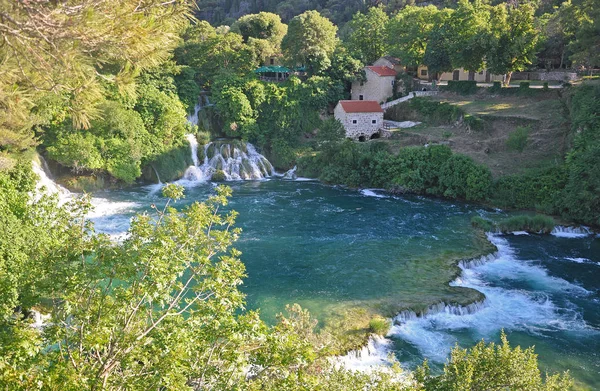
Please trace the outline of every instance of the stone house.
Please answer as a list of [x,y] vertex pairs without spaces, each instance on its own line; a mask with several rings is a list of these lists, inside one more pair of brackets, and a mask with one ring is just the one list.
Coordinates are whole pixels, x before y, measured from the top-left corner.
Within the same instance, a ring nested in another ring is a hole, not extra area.
[[383,103],[394,94],[395,82],[397,71],[387,66],[367,66],[364,68],[366,76],[366,81],[355,81],[352,83],[351,96],[351,100],[365,100]]
[[358,100],[343,100],[338,102],[334,110],[334,117],[341,122],[346,132],[346,137],[361,141],[365,141],[379,135],[379,130],[383,125],[383,116],[384,112],[380,105],[377,101],[367,100],[360,101]]
[[385,66],[389,68],[393,69],[398,73],[405,71],[405,67],[401,65],[401,60],[398,58],[391,56],[385,56],[380,58],[372,64],[374,65],[372,66]]
[[[477,82],[485,82],[502,81],[504,75],[494,75],[485,69],[479,72],[466,71],[463,67],[450,72],[446,72],[442,73],[439,80],[442,81],[448,81],[452,80],[457,81],[464,81],[473,80]],[[426,80],[430,80],[436,76],[434,75],[430,75],[427,66],[423,65],[420,65],[417,70],[417,75],[419,79]]]

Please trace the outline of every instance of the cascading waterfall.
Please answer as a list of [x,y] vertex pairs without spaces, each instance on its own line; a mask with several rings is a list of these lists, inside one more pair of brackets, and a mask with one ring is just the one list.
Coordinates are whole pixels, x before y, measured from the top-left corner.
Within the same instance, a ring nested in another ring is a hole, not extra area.
[[272,165],[264,156],[257,152],[254,146],[249,143],[244,143],[236,140],[228,141],[216,141],[204,145],[204,155],[202,165],[198,157],[198,143],[194,135],[188,134],[186,137],[190,144],[191,156],[194,164],[187,169],[184,175],[183,179],[193,182],[201,182],[211,180],[215,173],[222,173],[223,180],[251,180],[262,179],[274,175],[274,170]]
[[65,201],[71,197],[71,192],[62,186],[53,181],[50,177],[48,173],[49,172],[47,164],[41,156],[38,156],[40,163],[35,160],[32,163],[33,167],[33,171],[39,178],[37,183],[36,188],[39,192],[43,186],[46,190],[46,191],[52,194],[57,194],[61,201]]
[[573,227],[557,226],[552,230],[551,235],[558,237],[569,238],[580,238],[585,237],[591,234],[591,230],[588,228],[583,226],[577,227]]
[[294,166],[294,167],[283,174],[283,179],[288,179],[293,180],[297,179],[297,173],[296,175],[297,166]]

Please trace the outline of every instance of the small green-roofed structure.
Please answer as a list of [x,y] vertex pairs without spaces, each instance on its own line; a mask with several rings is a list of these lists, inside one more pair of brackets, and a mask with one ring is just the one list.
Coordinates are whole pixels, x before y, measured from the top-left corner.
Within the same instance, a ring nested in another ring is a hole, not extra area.
[[261,80],[274,81],[282,81],[287,80],[291,72],[289,68],[282,66],[278,66],[272,65],[274,66],[261,66],[253,72],[260,75]]

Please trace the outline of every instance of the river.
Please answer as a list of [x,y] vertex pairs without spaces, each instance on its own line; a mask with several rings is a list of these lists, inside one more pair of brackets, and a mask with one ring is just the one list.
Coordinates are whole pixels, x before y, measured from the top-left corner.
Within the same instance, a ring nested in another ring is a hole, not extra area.
[[[405,367],[412,369],[426,357],[435,367],[440,368],[454,344],[468,348],[483,338],[487,341],[497,341],[503,328],[513,345],[536,346],[543,372],[569,370],[584,389],[600,389],[600,280],[600,239],[593,234],[567,230],[550,235],[489,235],[489,239],[498,247],[498,252],[482,262],[462,263],[459,279],[451,257],[480,251],[480,242],[470,224],[470,217],[478,215],[494,219],[505,216],[504,212],[467,204],[414,196],[395,197],[376,190],[352,190],[327,186],[317,182],[269,179],[256,181],[234,181],[226,183],[234,190],[229,208],[239,211],[237,225],[244,231],[235,246],[240,251],[248,273],[241,290],[247,295],[247,308],[260,310],[263,318],[271,323],[287,303],[300,303],[322,322],[348,308],[362,307],[397,313],[403,308],[422,308],[439,302],[458,303],[474,301],[480,291],[487,299],[473,308],[438,306],[422,317],[406,311],[397,317],[388,337],[373,346],[352,364],[383,362],[390,349]],[[161,204],[158,185],[98,193],[93,200],[98,209],[90,216],[98,231],[121,237],[125,233],[133,214],[150,210],[150,203]],[[186,183],[186,199],[177,203],[178,208],[205,198],[213,192],[214,183]]]

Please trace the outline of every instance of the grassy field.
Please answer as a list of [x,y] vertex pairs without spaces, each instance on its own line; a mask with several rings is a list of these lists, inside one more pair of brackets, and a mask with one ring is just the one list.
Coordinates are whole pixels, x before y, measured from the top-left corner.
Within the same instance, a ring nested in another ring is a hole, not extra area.
[[[495,177],[516,173],[526,169],[558,164],[562,161],[567,144],[566,140],[568,124],[564,105],[557,91],[551,91],[530,96],[480,94],[465,96],[446,93],[435,96],[430,99],[459,106],[467,113],[482,118],[485,122],[484,130],[473,132],[460,123],[442,126],[434,126],[424,117],[416,115],[409,118],[394,118],[394,120],[419,120],[422,124],[412,128],[393,131],[391,138],[386,141],[393,152],[404,146],[432,144],[445,144],[450,146],[453,151],[471,156],[475,160],[488,166]],[[508,138],[520,127],[528,129],[524,147],[521,152],[509,148]]]

